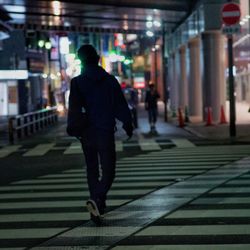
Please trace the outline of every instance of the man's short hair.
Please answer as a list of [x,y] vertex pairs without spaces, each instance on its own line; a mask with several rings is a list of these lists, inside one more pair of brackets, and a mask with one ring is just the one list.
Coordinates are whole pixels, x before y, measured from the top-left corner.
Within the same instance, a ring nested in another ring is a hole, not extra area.
[[151,82],[149,85],[149,88],[152,89],[155,87],[155,84]]
[[88,44],[84,44],[86,45],[82,45],[78,50],[77,55],[78,53],[78,58],[80,59],[82,63],[87,65],[90,64],[98,64],[100,58],[95,49],[92,45]]

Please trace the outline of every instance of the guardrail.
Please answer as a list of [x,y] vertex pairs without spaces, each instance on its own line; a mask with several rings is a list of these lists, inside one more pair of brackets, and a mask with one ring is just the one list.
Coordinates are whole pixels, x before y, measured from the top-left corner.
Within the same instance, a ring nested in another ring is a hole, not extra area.
[[8,120],[8,126],[9,140],[10,144],[13,144],[16,138],[20,139],[23,137],[25,137],[35,133],[57,122],[58,120],[57,108],[55,107],[50,107],[52,108],[48,108],[41,110],[11,117]]

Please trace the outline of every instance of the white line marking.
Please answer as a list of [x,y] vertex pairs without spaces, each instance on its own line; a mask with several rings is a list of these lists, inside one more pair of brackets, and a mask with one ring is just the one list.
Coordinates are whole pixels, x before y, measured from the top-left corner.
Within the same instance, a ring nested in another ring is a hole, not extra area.
[[12,146],[7,146],[1,149],[0,150],[0,158],[3,158],[18,150],[21,146],[19,145],[14,145]]
[[122,152],[123,150],[123,142],[121,141],[117,141],[115,142],[116,148],[116,152]]
[[161,148],[157,142],[153,139],[146,139],[148,140],[142,139],[144,140],[140,139],[139,140],[138,142],[142,151],[146,151],[161,150]]
[[177,146],[175,147],[182,148],[189,148],[196,147],[195,145],[188,140],[186,139],[172,139],[171,141]]
[[41,156],[45,155],[48,151],[54,147],[55,143],[48,143],[44,144],[39,144],[34,148],[30,150],[24,154],[22,155],[26,157],[35,156]]
[[64,152],[63,154],[67,155],[70,154],[82,154],[82,148],[80,142],[73,142]]

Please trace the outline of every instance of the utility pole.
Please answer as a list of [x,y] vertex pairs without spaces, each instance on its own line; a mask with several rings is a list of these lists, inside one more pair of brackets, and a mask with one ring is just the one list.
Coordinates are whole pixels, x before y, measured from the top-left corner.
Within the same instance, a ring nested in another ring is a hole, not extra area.
[[232,0],[228,0],[227,3],[222,8],[221,15],[222,13],[222,20],[224,24],[223,29],[222,27],[223,33],[227,35],[228,59],[228,74],[229,90],[230,112],[230,127],[229,125],[230,131],[230,136],[233,140],[236,136],[236,123],[235,125],[236,119],[235,97],[234,75],[233,72],[234,63],[233,46],[233,34],[237,33],[240,29],[240,25],[239,24],[241,13],[239,4],[234,3]]
[[235,137],[236,135],[236,123],[235,125],[236,119],[235,100],[235,92],[234,81],[233,68],[234,64],[233,49],[233,37],[232,35],[228,35],[227,37],[228,43],[227,41],[228,49],[228,69],[229,77],[228,75],[229,85],[229,89],[230,107],[230,137]]
[[162,70],[163,84],[163,88],[164,94],[163,92],[164,104],[164,119],[167,123],[168,119],[168,112],[167,107],[168,101],[168,97],[167,90],[168,92],[166,77],[166,61],[167,61],[165,57],[165,31],[164,22],[161,23],[163,23],[162,30]]
[[155,76],[154,74],[155,78],[155,80],[154,78],[156,89],[157,87],[158,83],[157,79],[158,81],[158,77],[157,74],[158,76],[157,71],[157,45],[156,47],[157,42],[157,38],[155,36],[154,43],[154,62]]

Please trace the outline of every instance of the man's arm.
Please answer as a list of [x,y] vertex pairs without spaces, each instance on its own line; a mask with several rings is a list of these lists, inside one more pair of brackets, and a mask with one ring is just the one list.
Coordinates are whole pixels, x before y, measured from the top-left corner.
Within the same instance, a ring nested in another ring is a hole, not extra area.
[[127,102],[124,96],[120,86],[117,80],[115,80],[113,84],[114,88],[114,103],[115,113],[115,117],[123,123],[123,127],[129,137],[131,137],[133,133],[132,119],[130,110],[129,110]]
[[77,116],[78,118],[81,111],[81,103],[79,99],[79,95],[76,88],[76,82],[74,77],[71,81],[70,86],[69,104],[67,122],[67,126],[66,130],[69,136],[76,136],[76,128],[78,121]]
[[70,87],[69,104],[69,111],[74,113],[77,112],[81,112],[81,101],[79,97],[79,95],[76,84],[76,78],[74,78],[71,80]]

